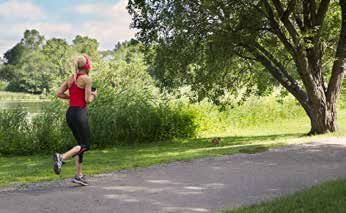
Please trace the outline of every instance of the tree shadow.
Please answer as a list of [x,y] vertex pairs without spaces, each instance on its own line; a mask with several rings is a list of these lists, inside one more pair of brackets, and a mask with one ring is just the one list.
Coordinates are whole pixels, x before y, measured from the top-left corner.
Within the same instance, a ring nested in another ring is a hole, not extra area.
[[195,148],[198,149],[198,148],[221,147],[239,146],[240,145],[246,146],[247,145],[251,145],[255,143],[265,142],[266,143],[271,141],[280,140],[292,139],[297,138],[304,137],[304,134],[298,133],[292,134],[278,134],[266,135],[244,136],[234,136],[220,137],[220,141],[219,144],[212,144],[213,137],[193,139],[184,139],[172,141],[167,141],[157,142],[142,144],[131,145],[127,147],[120,147],[123,148],[127,148],[136,149],[140,153],[152,152],[154,150],[165,152],[165,149],[169,148],[169,151],[182,151]]
[[[136,144],[136,145],[123,146],[117,147],[115,151],[102,153],[102,158],[108,161],[109,163],[112,158],[112,163],[119,164],[128,164],[133,165],[130,167],[137,167],[148,166],[153,164],[164,163],[175,161],[188,160],[205,157],[218,156],[241,153],[250,154],[267,151],[269,148],[287,145],[279,140],[299,138],[304,134],[295,134],[282,134],[247,136],[238,136],[220,137],[220,144],[212,144],[212,138],[186,139],[182,140],[164,141],[157,143]],[[99,153],[95,153],[95,159],[98,155],[98,161],[101,161]]]

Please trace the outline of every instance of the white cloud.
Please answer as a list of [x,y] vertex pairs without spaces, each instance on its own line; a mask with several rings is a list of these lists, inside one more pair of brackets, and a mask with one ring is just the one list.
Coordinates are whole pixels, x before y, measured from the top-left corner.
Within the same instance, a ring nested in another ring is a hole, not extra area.
[[73,32],[73,28],[71,24],[62,23],[60,24],[47,23],[39,22],[35,22],[33,23],[17,23],[19,24],[11,23],[6,23],[0,24],[1,29],[7,29],[5,34],[12,35],[16,35],[20,37],[22,37],[25,30],[30,29],[34,29],[38,30],[41,34],[49,37],[58,36],[63,36],[65,35]]
[[40,8],[29,1],[21,0],[23,1],[12,0],[8,0],[10,1],[4,1],[6,2],[0,4],[0,17],[13,18],[23,18],[31,20],[35,20],[39,19],[44,18],[44,14],[42,10]]
[[14,46],[18,41],[14,40],[10,39],[12,40],[8,40],[8,39],[6,40],[0,40],[0,53],[1,53],[0,57],[2,57],[2,53],[3,54],[8,50]]
[[0,27],[2,30],[0,34],[0,51],[1,55],[9,49],[13,47],[15,44],[19,42],[23,35],[24,29],[32,29],[31,24],[23,24],[25,23],[36,22],[41,21],[46,18],[44,13],[41,8],[32,3],[30,0],[10,0],[6,1],[0,1]]
[[129,15],[126,9],[126,8],[128,1],[126,0],[121,0],[117,2],[118,3],[112,5],[108,4],[99,3],[89,4],[85,4],[79,5],[75,8],[76,12],[80,13],[81,14],[90,14],[98,16],[107,16],[118,17],[122,17],[126,16],[129,17]]
[[11,48],[17,43],[18,43],[23,36],[24,31],[28,29],[35,29],[39,31],[41,35],[44,35],[46,39],[49,39],[54,37],[58,37],[63,38],[72,37],[73,31],[73,27],[71,26],[73,25],[61,23],[63,24],[58,24],[42,23],[36,22],[38,23],[26,24],[14,24],[6,23],[8,24],[1,23],[0,26],[1,29],[7,29],[0,37],[0,53],[2,54],[4,53]]
[[127,0],[121,0],[114,5],[94,3],[96,4],[85,4],[77,6],[75,11],[81,14],[86,14],[90,15],[105,18],[101,20],[89,21],[85,22],[81,27],[79,34],[95,38],[100,42],[100,49],[108,49],[113,48],[116,42],[121,41],[128,40],[134,37],[135,33],[135,29],[130,29],[131,17],[128,13],[126,8],[127,4]]

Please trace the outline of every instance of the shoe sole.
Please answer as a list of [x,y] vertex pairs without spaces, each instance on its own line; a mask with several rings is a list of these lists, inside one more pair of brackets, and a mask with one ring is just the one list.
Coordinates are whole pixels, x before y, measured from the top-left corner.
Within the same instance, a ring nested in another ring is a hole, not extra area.
[[72,182],[78,184],[82,186],[88,186],[89,184],[88,183],[84,183],[84,182],[73,179]]
[[60,173],[61,168],[60,170],[57,163],[58,159],[58,155],[56,154],[53,155],[54,164],[53,169],[55,173],[55,174],[59,175]]

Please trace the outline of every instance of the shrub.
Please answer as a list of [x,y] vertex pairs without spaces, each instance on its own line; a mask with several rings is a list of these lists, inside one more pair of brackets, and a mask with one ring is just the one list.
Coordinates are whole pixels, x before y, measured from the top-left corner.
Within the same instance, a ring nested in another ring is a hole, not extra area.
[[[146,93],[142,90],[127,89],[120,92],[106,94],[101,87],[99,99],[89,106],[88,113],[92,134],[92,148],[103,148],[121,144],[127,144],[153,142],[178,138],[188,138],[226,132],[234,132],[239,129],[282,120],[299,118],[306,114],[291,96],[280,99],[274,96],[260,97],[251,97],[243,105],[232,107],[221,108],[205,100],[196,104],[192,104],[184,98],[176,99],[168,98],[163,96]],[[58,151],[63,151],[76,144],[65,120],[65,114],[68,106],[66,102],[55,99],[43,108],[42,113],[30,120],[27,113],[20,109],[0,111],[0,154],[27,154]]]
[[8,82],[2,81],[0,79],[0,91],[5,91],[6,88],[8,84]]
[[32,154],[33,150],[31,142],[31,126],[29,123],[27,118],[28,114],[20,109],[15,109],[13,110],[6,110],[0,111],[0,153],[7,154]]
[[42,113],[33,118],[32,123],[32,141],[35,146],[37,151],[44,152],[63,151],[70,147],[76,145],[66,123],[65,119],[66,103],[57,100],[53,100],[49,105],[45,105],[42,110]]
[[280,121],[299,118],[306,116],[304,111],[301,106],[297,103],[293,97],[289,96],[282,98],[280,98],[274,95],[262,97],[255,96],[249,97],[247,101],[240,105],[221,107],[216,106],[206,100],[199,103],[191,105],[197,116],[197,121],[199,128],[198,133],[201,137],[212,133],[233,132],[237,132],[237,130]]

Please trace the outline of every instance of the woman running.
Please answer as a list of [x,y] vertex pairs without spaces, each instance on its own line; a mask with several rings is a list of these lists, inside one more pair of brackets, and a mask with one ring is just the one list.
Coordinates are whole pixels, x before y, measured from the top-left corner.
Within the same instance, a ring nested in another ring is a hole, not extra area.
[[[97,91],[92,91],[92,80],[88,75],[91,67],[90,62],[87,56],[82,56],[77,59],[76,66],[76,73],[67,79],[56,92],[56,96],[62,99],[69,100],[69,107],[66,114],[67,123],[78,143],[79,144],[63,154],[55,153],[53,157],[54,161],[54,171],[56,174],[60,174],[62,165],[63,165],[65,160],[75,157],[76,161],[76,174],[72,181],[73,182],[84,186],[89,185],[82,172],[83,154],[85,151],[89,150],[90,144],[90,131],[88,123],[87,110],[87,104],[93,102],[97,95]],[[68,89],[68,95],[66,92]]]

